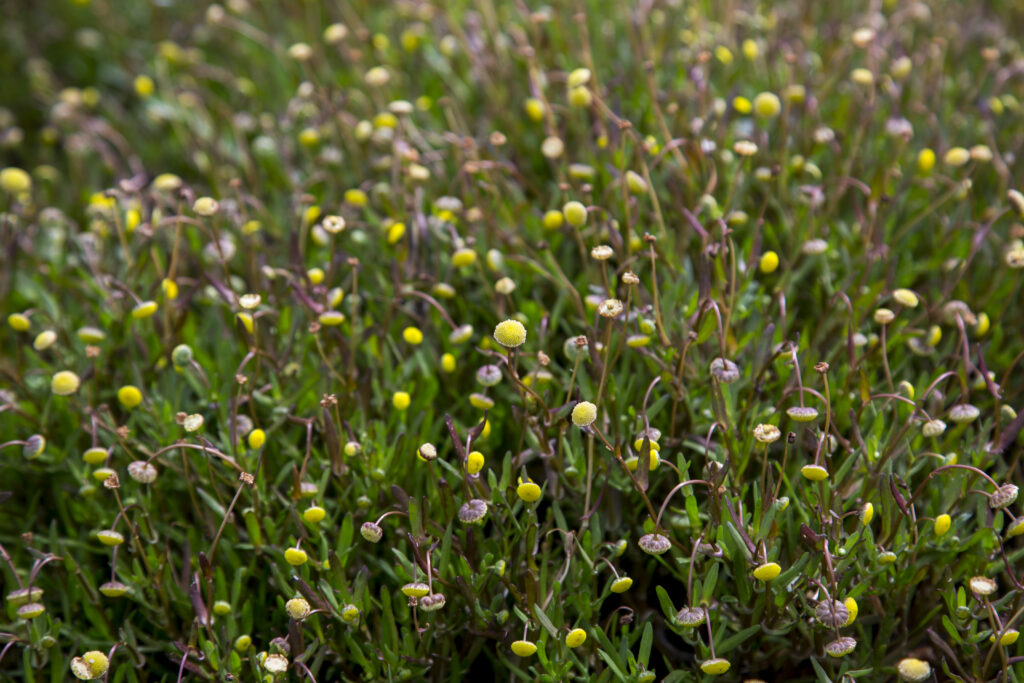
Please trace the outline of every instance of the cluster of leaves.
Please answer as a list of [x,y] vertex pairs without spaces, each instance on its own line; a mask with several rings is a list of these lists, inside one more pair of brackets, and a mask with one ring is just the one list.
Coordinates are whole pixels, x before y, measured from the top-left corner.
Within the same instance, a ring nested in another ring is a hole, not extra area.
[[0,572],[4,583],[0,667],[4,679],[213,680],[704,680],[719,676],[784,680],[1021,680],[1024,651],[1017,634],[1024,611],[1020,506],[1020,309],[1024,197],[1014,187],[1024,140],[1023,58],[1015,3],[873,2],[574,2],[530,9],[520,2],[225,2],[225,6],[109,0],[53,0],[10,11],[0,30],[6,108],[0,111],[0,298],[6,323],[0,335]]

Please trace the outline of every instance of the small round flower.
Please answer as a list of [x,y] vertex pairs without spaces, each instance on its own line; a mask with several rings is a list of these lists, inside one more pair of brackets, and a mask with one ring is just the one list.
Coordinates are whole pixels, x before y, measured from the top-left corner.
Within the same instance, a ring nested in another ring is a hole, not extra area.
[[201,216],[210,217],[216,214],[219,209],[219,203],[211,197],[204,196],[196,199],[193,205],[193,211]]
[[244,634],[235,639],[234,646],[235,650],[240,653],[244,653],[251,647],[252,641],[251,636]]
[[828,628],[836,628],[844,625],[849,617],[849,611],[844,603],[833,599],[828,599],[818,603],[815,609],[815,617],[819,623]]
[[466,465],[468,474],[475,475],[481,471],[485,463],[485,457],[480,451],[471,451],[467,457],[467,465]]
[[400,411],[404,411],[408,409],[411,403],[411,397],[408,392],[398,391],[393,393],[392,402],[394,408]]
[[410,326],[405,328],[402,334],[405,341],[409,344],[414,346],[422,343],[424,336],[421,330],[415,327]]
[[18,618],[24,620],[34,619],[42,615],[46,610],[45,605],[35,602],[30,602],[19,607],[16,612]]
[[759,264],[759,267],[762,273],[766,274],[770,274],[776,271],[779,265],[779,255],[774,251],[769,250],[762,254]]
[[959,404],[952,407],[949,412],[950,419],[958,424],[965,424],[975,421],[980,415],[980,411],[977,407],[970,404]]
[[919,298],[913,291],[903,288],[893,290],[893,298],[901,305],[908,308],[916,308],[919,304]]
[[442,371],[449,373],[453,372],[456,367],[456,360],[454,355],[450,353],[445,353],[441,355],[440,363]]
[[891,310],[887,308],[877,308],[872,315],[875,322],[881,325],[886,325],[892,322],[895,318],[895,313]]
[[142,395],[139,389],[132,385],[125,385],[118,390],[117,397],[122,406],[128,409],[132,409],[138,406],[142,401]]
[[106,449],[98,447],[94,447],[86,450],[83,454],[83,459],[87,464],[94,465],[99,465],[105,462],[108,456],[108,452]]
[[821,466],[811,464],[813,465],[806,465],[801,468],[801,472],[802,476],[811,481],[819,482],[829,478],[828,470]]
[[943,536],[951,529],[951,517],[947,514],[941,514],[935,519],[934,526],[934,532],[936,536]]
[[296,597],[287,601],[285,605],[286,611],[291,618],[297,621],[301,621],[308,617],[311,611],[308,601],[300,597]]
[[291,566],[300,566],[304,564],[308,561],[308,555],[304,550],[294,547],[290,547],[284,553],[284,558]]
[[922,424],[922,433],[925,437],[934,438],[943,434],[946,428],[946,423],[938,419],[932,419]]
[[974,576],[969,581],[969,587],[974,594],[981,596],[987,596],[995,592],[997,585],[993,579],[981,576]]
[[1006,533],[1006,538],[1012,538],[1024,534],[1024,517],[1015,519],[1007,526]]
[[775,425],[767,424],[758,424],[753,431],[754,439],[761,443],[770,444],[777,440],[781,435],[781,431]]
[[194,432],[200,429],[203,425],[205,420],[201,414],[191,414],[186,416],[182,424],[186,432]]
[[614,254],[614,250],[609,245],[598,245],[591,249],[590,256],[596,260],[601,261],[605,261],[611,258]]
[[757,116],[764,118],[774,118],[781,112],[781,102],[776,94],[769,92],[761,92],[753,99],[753,109]]
[[877,560],[880,565],[888,565],[893,563],[896,561],[897,557],[896,553],[889,551],[882,551],[877,555]]
[[802,406],[794,406],[787,409],[787,415],[796,422],[809,422],[815,420],[818,416],[818,410],[812,407]]
[[926,680],[931,674],[931,667],[928,662],[914,658],[904,658],[899,661],[897,665],[897,669],[900,679],[908,683],[915,683]]
[[320,523],[326,516],[326,510],[319,506],[314,505],[306,509],[302,514],[303,518],[307,523],[314,524]]
[[34,586],[30,588],[24,588],[18,589],[7,594],[6,599],[10,606],[19,607],[30,602],[39,602],[44,592],[42,588]]
[[753,572],[753,576],[758,580],[764,582],[768,582],[774,580],[781,573],[781,569],[780,565],[774,562],[768,562],[757,567]]
[[137,460],[130,463],[127,468],[128,473],[131,478],[139,483],[148,484],[152,483],[158,477],[158,472],[155,466],[146,461],[141,460]]
[[263,429],[254,429],[249,434],[247,438],[248,445],[251,450],[259,450],[264,444],[266,440],[266,435]]
[[46,437],[41,434],[34,434],[25,440],[25,445],[22,446],[22,456],[27,460],[31,460],[40,456],[43,452],[46,446]]
[[737,155],[744,157],[754,156],[758,150],[757,144],[748,140],[741,140],[734,143],[733,150]]
[[477,371],[475,376],[478,383],[486,387],[491,387],[495,386],[501,382],[502,376],[501,369],[496,365],[489,364],[480,367]]
[[183,344],[178,344],[172,351],[171,356],[172,364],[177,368],[183,368],[191,363],[193,359],[193,352],[190,346]]
[[364,522],[361,527],[360,532],[364,539],[372,543],[377,543],[382,539],[383,531],[381,527],[377,524],[372,522]]
[[737,381],[740,377],[740,372],[738,367],[733,361],[720,357],[712,360],[709,367],[710,374],[721,383],[732,383]]
[[577,228],[583,226],[587,220],[587,210],[585,205],[578,201],[569,201],[563,207],[562,212],[566,221],[572,226]]
[[107,656],[103,652],[97,651],[89,651],[79,657],[72,658],[70,667],[74,676],[80,680],[92,680],[97,679],[105,675],[109,667],[109,661]]
[[431,593],[419,599],[419,607],[424,611],[430,612],[439,610],[445,606],[446,599],[443,593]]
[[529,657],[536,653],[537,649],[536,644],[531,641],[525,640],[516,640],[511,645],[511,649],[513,653],[520,657]]
[[226,616],[231,613],[232,609],[231,603],[224,600],[215,600],[213,607],[214,614],[218,616]]
[[522,345],[526,341],[527,331],[524,325],[517,320],[511,319],[507,319],[496,326],[493,336],[497,342],[508,349],[512,349]]
[[54,394],[62,396],[66,396],[76,393],[80,386],[80,379],[77,374],[71,371],[65,370],[54,374],[51,381],[51,389]]
[[458,327],[450,333],[448,339],[453,344],[461,344],[466,342],[472,337],[474,330],[473,325],[466,324]]
[[0,171],[0,189],[11,195],[21,194],[27,192],[31,189],[31,178],[29,174],[21,168],[13,167],[7,167]]
[[275,653],[266,656],[262,663],[264,669],[272,674],[281,674],[285,673],[290,665],[288,658],[284,655]]
[[859,612],[859,606],[855,599],[851,596],[846,598],[843,602],[847,609],[849,614],[848,619],[841,625],[845,627],[852,624],[855,620]]
[[114,470],[108,467],[99,468],[92,473],[94,478],[98,481],[104,481],[117,473]]
[[11,328],[17,332],[23,332],[29,330],[31,323],[29,317],[21,313],[13,313],[8,316],[8,323]]
[[998,487],[996,491],[990,497],[990,506],[994,509],[1000,509],[1005,508],[1012,504],[1017,498],[1019,489],[1016,485],[1010,484],[1005,484]]
[[953,147],[946,152],[943,159],[945,164],[954,168],[964,166],[970,159],[970,154],[968,150],[962,147]]
[[721,658],[713,658],[702,662],[700,666],[701,670],[706,674],[711,675],[720,675],[729,671],[731,665],[728,659]]
[[651,555],[660,555],[668,551],[671,547],[671,542],[665,535],[654,533],[643,535],[639,540],[638,544],[643,551]]
[[51,347],[57,340],[57,334],[52,330],[45,330],[36,336],[33,342],[33,348],[38,351],[42,351]]
[[829,656],[837,658],[845,656],[853,652],[856,647],[857,641],[851,637],[841,637],[825,645],[825,651]]
[[863,507],[860,512],[860,521],[863,526],[869,526],[872,520],[874,512],[872,503],[868,502]]
[[437,451],[435,446],[430,443],[423,443],[417,450],[417,457],[422,460],[427,462],[435,460],[437,457]]
[[516,492],[519,498],[528,503],[533,503],[540,499],[542,492],[541,487],[535,483],[527,481],[520,483],[517,487]]
[[124,596],[128,591],[128,586],[118,581],[109,581],[100,585],[98,589],[100,593],[107,597],[116,598]]
[[575,648],[580,646],[587,640],[587,634],[585,630],[581,628],[572,629],[566,636],[564,641],[569,648]]
[[627,576],[620,576],[611,584],[610,589],[613,593],[623,593],[629,590],[633,583],[633,579]]
[[588,427],[596,421],[597,413],[597,408],[595,404],[588,401],[581,401],[576,404],[573,409],[571,415],[572,422],[579,427]]
[[684,607],[678,611],[675,617],[676,621],[682,626],[688,628],[694,628],[703,624],[706,619],[706,614],[703,609],[695,607]]
[[430,591],[428,584],[421,582],[412,582],[404,585],[401,590],[404,595],[411,598],[420,598],[426,596]]
[[121,544],[124,542],[124,538],[121,533],[111,529],[99,531],[97,537],[103,545],[110,546],[116,546]]
[[460,507],[458,514],[458,518],[462,523],[469,524],[482,523],[487,514],[487,504],[484,500],[478,499],[472,499]]
[[142,301],[134,307],[131,312],[131,316],[135,319],[142,319],[150,317],[157,311],[158,307],[157,301]]
[[[1001,634],[999,640],[1000,645],[1006,647],[1014,644],[1018,640],[1020,633],[1015,629],[1008,629]],[[990,641],[994,642],[995,639],[994,635],[990,637]]]

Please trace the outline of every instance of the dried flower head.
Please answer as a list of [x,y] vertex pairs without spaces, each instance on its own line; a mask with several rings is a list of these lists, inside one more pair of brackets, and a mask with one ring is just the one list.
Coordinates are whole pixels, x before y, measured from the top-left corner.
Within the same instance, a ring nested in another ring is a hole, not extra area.
[[74,676],[80,680],[92,680],[97,679],[105,675],[109,667],[109,661],[107,655],[102,652],[93,650],[87,652],[81,656],[73,658],[70,665],[71,670]]
[[777,440],[781,435],[780,429],[773,424],[757,424],[753,431],[754,439],[761,443],[770,444]]
[[152,483],[157,478],[158,472],[155,466],[146,461],[136,460],[129,464],[127,470],[131,478],[139,483],[148,484]]
[[970,590],[976,595],[984,597],[990,595],[996,591],[997,587],[996,581],[990,578],[982,576],[974,576],[969,581]]
[[611,298],[609,299],[605,299],[598,307],[598,311],[601,316],[607,318],[615,318],[622,314],[623,308],[623,302],[618,299]]

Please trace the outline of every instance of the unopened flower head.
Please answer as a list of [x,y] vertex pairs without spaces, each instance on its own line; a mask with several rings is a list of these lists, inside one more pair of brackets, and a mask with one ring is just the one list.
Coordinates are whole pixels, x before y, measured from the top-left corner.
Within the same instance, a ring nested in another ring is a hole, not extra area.
[[370,542],[375,543],[379,542],[382,538],[383,532],[382,528],[378,524],[371,522],[364,522],[361,527],[360,532],[364,539]]
[[826,599],[818,604],[815,608],[815,617],[817,621],[827,628],[832,628],[843,626],[849,618],[849,611],[844,603],[833,599]]
[[712,360],[709,369],[712,376],[720,382],[725,383],[732,383],[738,381],[740,374],[738,367],[732,360],[719,357]]
[[660,555],[668,551],[671,547],[671,542],[666,536],[655,533],[643,535],[639,540],[638,544],[643,551],[652,555]]
[[825,646],[825,650],[828,655],[836,658],[845,656],[853,652],[856,647],[857,642],[854,638],[844,636],[832,641]]
[[967,403],[955,405],[951,408],[949,412],[950,419],[958,424],[965,424],[975,421],[980,415],[980,410],[975,406]]
[[676,621],[681,625],[688,628],[693,628],[702,625],[706,619],[706,614],[704,609],[696,607],[684,607],[676,613]]
[[130,477],[134,480],[140,483],[147,484],[154,482],[158,474],[156,467],[147,461],[137,460],[130,463],[127,469]]
[[219,209],[219,204],[213,197],[204,196],[196,199],[193,205],[193,209],[199,216],[210,217],[216,214]]
[[1001,509],[1007,507],[1016,501],[1019,489],[1016,485],[1010,484],[1003,484],[997,488],[995,492],[990,497],[990,506],[994,509]]
[[472,499],[461,506],[458,515],[460,521],[467,524],[474,524],[483,522],[487,514],[487,505],[486,501],[479,499]]
[[815,420],[818,416],[818,410],[812,407],[800,406],[794,406],[787,409],[787,415],[796,422],[809,422]]
[[943,434],[946,428],[946,423],[938,419],[933,419],[925,422],[922,426],[922,433],[925,437],[934,438]]
[[702,661],[701,666],[702,671],[706,674],[711,675],[720,675],[728,672],[731,666],[729,660],[720,657]]
[[419,608],[428,612],[440,610],[446,603],[446,599],[443,593],[431,593],[419,599]]

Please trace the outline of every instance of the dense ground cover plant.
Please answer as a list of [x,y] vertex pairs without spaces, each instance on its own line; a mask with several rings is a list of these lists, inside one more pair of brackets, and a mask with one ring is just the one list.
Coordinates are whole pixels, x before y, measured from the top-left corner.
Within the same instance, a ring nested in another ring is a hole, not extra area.
[[221,5],[115,0],[4,5],[0,126],[0,350],[0,674],[6,680],[635,680],[1020,680],[1024,518],[1019,517],[1024,208],[1019,158],[1024,142],[1020,8],[1010,2],[660,2],[286,3],[234,0]]

